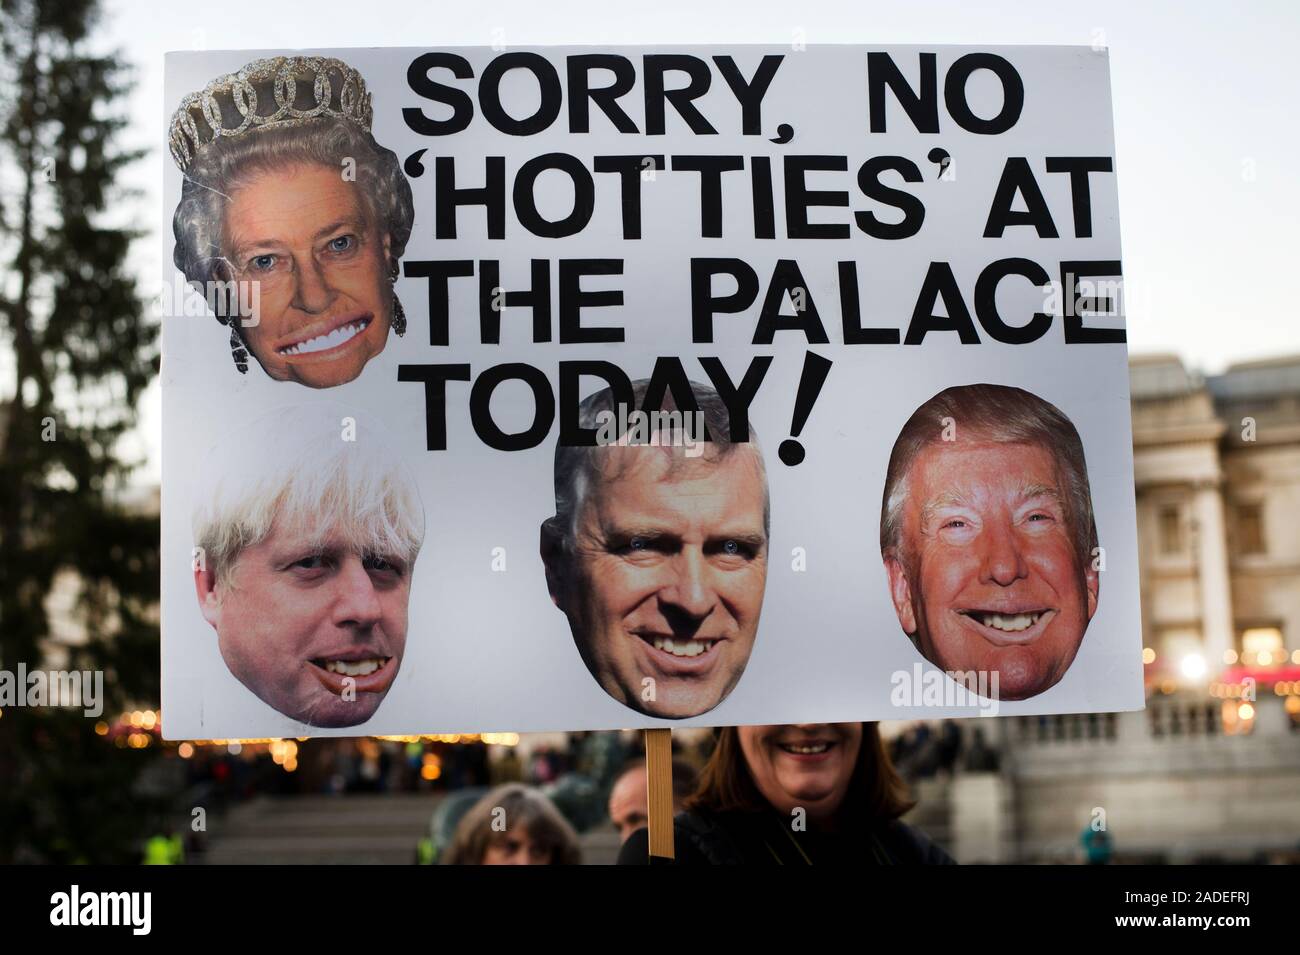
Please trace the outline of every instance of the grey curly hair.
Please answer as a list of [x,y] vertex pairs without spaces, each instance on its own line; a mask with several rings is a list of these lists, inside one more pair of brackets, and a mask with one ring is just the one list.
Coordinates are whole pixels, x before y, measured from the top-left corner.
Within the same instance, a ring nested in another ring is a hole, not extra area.
[[[320,116],[298,124],[252,130],[239,136],[223,137],[205,148],[185,175],[181,196],[173,217],[174,246],[173,261],[190,283],[201,287],[209,281],[230,281],[231,275],[220,272],[229,263],[222,245],[224,203],[253,176],[297,163],[319,164],[341,171],[346,160],[355,161],[356,183],[361,186],[362,205],[368,216],[390,240],[390,258],[394,264],[401,258],[412,231],[414,208],[411,190],[395,153],[379,145],[370,133],[343,118]],[[218,308],[217,318],[224,324],[229,320]]]

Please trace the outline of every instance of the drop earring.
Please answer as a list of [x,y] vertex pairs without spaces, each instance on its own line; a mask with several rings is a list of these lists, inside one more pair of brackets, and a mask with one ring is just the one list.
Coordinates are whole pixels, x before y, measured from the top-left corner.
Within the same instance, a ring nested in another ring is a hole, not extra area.
[[404,336],[407,327],[407,323],[404,309],[395,290],[395,283],[399,274],[398,264],[394,261],[390,271],[390,283],[394,286],[392,294],[392,305],[391,326],[395,333],[400,337]]
[[407,323],[403,306],[394,291],[393,298],[391,325],[393,330],[399,337],[404,336],[407,327]]
[[248,367],[248,352],[232,323],[231,328],[230,346],[232,358],[239,373],[246,374]]

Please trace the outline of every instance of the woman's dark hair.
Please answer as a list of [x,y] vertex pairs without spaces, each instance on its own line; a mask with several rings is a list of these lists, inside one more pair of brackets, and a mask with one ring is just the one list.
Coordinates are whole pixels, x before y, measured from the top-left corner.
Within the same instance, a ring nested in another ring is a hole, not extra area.
[[[467,812],[458,825],[448,850],[442,861],[446,865],[481,865],[490,844],[504,837],[508,831],[524,830],[530,839],[549,852],[551,865],[575,865],[581,863],[581,851],[575,831],[549,799],[538,790],[521,784],[506,784],[489,792]],[[496,810],[501,810],[508,829],[499,832],[493,828]]]
[[[696,790],[685,804],[688,811],[766,811],[772,808],[757,788],[744,757],[736,727],[722,727],[715,747],[700,775]],[[884,746],[877,723],[864,721],[861,745],[845,801],[854,811],[881,820],[896,819],[916,804],[910,798],[907,786],[895,768]]]

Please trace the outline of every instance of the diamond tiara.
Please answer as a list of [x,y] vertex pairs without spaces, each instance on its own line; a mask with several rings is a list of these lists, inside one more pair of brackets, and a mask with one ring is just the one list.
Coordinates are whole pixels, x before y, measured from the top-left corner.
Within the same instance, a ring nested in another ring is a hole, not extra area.
[[361,74],[341,60],[331,58],[298,56],[263,59],[251,62],[237,72],[213,79],[203,90],[187,94],[173,116],[168,140],[172,157],[182,172],[186,172],[203,149],[221,138],[261,129],[299,125],[321,116],[341,117],[370,132],[373,116],[371,98]]

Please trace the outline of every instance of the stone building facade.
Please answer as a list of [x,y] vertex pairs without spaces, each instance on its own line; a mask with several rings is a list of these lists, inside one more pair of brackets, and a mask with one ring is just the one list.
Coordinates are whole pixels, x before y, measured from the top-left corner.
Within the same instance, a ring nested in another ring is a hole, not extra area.
[[999,761],[998,771],[944,773],[917,781],[920,804],[912,819],[933,832],[962,862],[1073,861],[1081,858],[1081,836],[1102,819],[1118,860],[1154,862],[1300,860],[1300,526],[1300,356],[1234,365],[1218,376],[1201,377],[1172,355],[1134,357],[1130,366],[1147,708],[1135,713],[1010,718],[993,721]]

